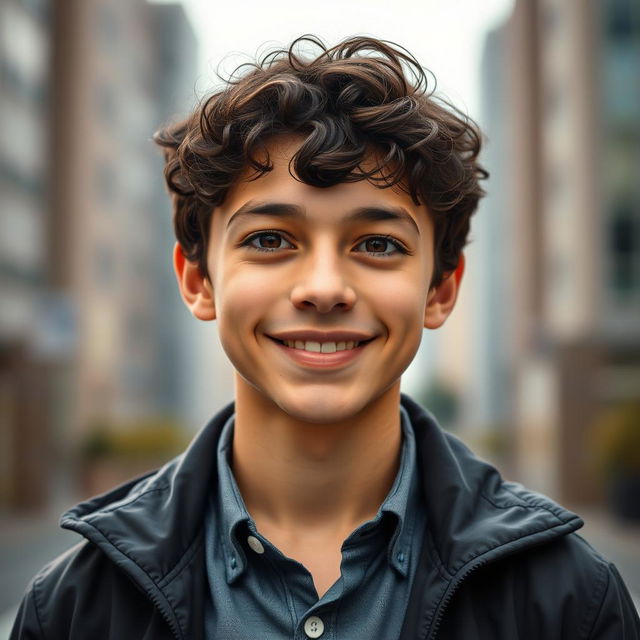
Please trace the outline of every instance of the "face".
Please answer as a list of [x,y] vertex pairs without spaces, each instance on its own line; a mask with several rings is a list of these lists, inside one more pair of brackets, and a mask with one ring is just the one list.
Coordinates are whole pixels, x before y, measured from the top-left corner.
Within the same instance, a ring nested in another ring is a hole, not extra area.
[[296,148],[293,141],[270,147],[274,170],[254,181],[240,180],[213,215],[207,259],[210,281],[204,280],[201,304],[209,304],[209,318],[216,317],[223,346],[238,374],[238,385],[247,385],[274,409],[302,421],[316,423],[338,422],[353,417],[386,394],[397,394],[400,376],[416,354],[424,325],[441,324],[450,310],[429,286],[433,272],[433,225],[427,210],[397,188],[379,189],[367,181],[340,184],[327,188],[311,187],[289,175],[289,161]]

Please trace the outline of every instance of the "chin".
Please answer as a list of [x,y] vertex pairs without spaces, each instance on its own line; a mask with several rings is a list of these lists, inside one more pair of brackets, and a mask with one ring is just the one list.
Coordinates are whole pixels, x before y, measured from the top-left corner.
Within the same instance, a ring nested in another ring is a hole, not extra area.
[[325,386],[327,385],[310,386],[304,389],[297,388],[294,393],[285,393],[276,399],[277,406],[284,412],[296,420],[312,424],[336,424],[360,418],[363,414],[373,412],[372,416],[385,408],[390,395],[394,398],[399,395],[399,380],[383,385],[368,384],[365,389],[360,385],[349,386],[345,385]]
[[282,411],[296,420],[312,424],[335,424],[351,419],[363,410],[367,405],[369,398],[340,398],[338,393],[325,388],[314,393],[303,393],[294,398],[282,398],[277,404]]

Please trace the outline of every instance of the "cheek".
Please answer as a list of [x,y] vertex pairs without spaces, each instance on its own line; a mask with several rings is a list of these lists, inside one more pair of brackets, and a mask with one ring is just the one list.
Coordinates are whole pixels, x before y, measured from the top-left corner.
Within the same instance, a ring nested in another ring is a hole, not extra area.
[[229,333],[234,334],[242,330],[245,338],[248,327],[253,328],[270,308],[277,296],[277,291],[273,290],[279,280],[264,270],[255,270],[248,269],[237,273],[227,272],[215,288],[215,295],[216,309],[221,337]]
[[423,324],[424,313],[428,289],[427,279],[418,273],[408,271],[389,278],[377,278],[372,285],[370,294],[381,313],[383,312],[391,330],[398,330],[410,332],[414,330],[421,333]]

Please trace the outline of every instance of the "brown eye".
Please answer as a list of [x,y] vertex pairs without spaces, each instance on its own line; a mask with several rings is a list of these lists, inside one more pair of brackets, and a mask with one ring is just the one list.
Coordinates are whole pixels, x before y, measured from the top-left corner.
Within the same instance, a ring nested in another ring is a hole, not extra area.
[[275,232],[259,232],[249,237],[243,244],[260,251],[271,252],[295,248],[295,247],[279,233]]
[[356,252],[363,253],[378,257],[389,257],[401,254],[406,254],[407,252],[399,242],[389,237],[381,236],[370,236],[359,243],[355,248]]
[[281,237],[275,234],[264,234],[259,237],[258,241],[261,248],[275,249],[280,247],[282,241]]
[[365,247],[366,251],[373,253],[384,253],[386,250],[389,243],[386,239],[378,238],[372,238],[365,241]]

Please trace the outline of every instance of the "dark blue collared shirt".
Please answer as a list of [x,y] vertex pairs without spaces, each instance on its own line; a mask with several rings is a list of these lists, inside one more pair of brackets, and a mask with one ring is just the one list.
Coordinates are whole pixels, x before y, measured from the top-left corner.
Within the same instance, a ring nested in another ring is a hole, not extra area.
[[321,638],[325,640],[350,640],[357,638],[393,640],[399,637],[422,544],[425,524],[425,512],[417,473],[416,450],[413,430],[406,412],[401,407],[402,441],[400,465],[393,486],[373,519],[362,524],[346,538],[342,546],[341,576],[319,600],[310,572],[302,564],[284,555],[258,531],[244,504],[229,464],[233,434],[233,417],[224,426],[218,445],[218,484],[206,515],[206,561],[210,592],[205,615],[206,638],[232,640],[269,640]]

